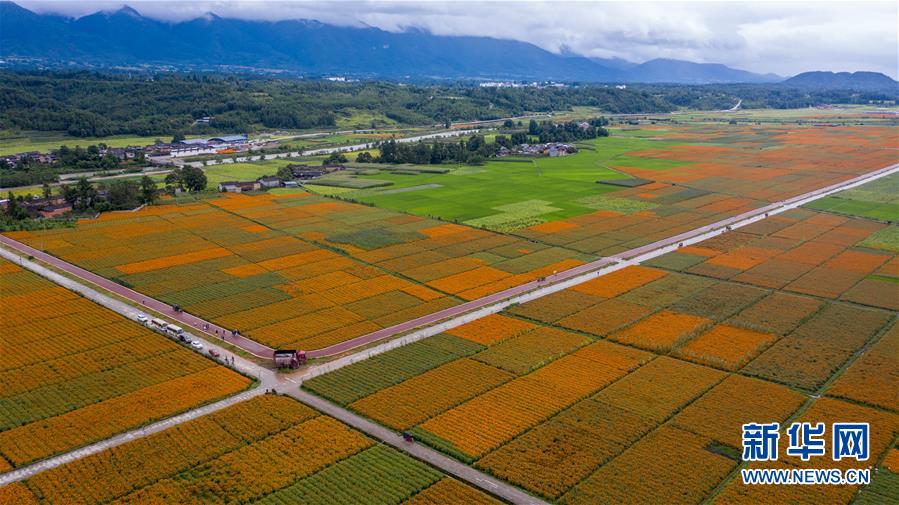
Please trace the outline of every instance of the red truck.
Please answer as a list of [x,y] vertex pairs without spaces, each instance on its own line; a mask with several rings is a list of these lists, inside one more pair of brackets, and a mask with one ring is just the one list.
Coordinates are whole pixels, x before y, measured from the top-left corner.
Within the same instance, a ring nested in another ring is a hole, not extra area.
[[275,350],[273,355],[274,363],[277,368],[285,368],[296,369],[307,362],[306,352],[301,350]]

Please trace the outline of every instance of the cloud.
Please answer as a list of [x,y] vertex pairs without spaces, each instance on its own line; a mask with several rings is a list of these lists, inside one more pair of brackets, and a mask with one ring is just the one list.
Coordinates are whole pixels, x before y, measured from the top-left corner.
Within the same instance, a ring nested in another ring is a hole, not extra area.
[[[307,19],[345,26],[371,26],[394,32],[417,27],[439,35],[473,35],[526,41],[553,52],[565,51],[592,57],[619,58],[639,62],[661,57],[720,63],[752,71],[790,75],[809,70],[874,70],[898,77],[897,22],[897,2],[693,2],[437,1],[187,1],[133,0],[126,2],[146,16],[171,21],[191,19],[212,11],[223,17],[259,20]],[[127,3],[122,1],[21,1],[22,5],[35,11],[80,16],[100,10],[114,10]]]

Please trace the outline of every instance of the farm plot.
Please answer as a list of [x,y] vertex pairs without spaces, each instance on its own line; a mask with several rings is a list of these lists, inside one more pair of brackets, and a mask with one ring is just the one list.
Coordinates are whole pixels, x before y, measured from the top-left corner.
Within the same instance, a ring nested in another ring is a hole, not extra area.
[[45,249],[51,253],[150,296],[167,302],[272,347],[317,349],[447,308],[463,300],[481,297],[582,263],[593,258],[561,248],[535,244],[523,239],[344,202],[333,201],[304,193],[254,195],[230,195],[185,205],[160,205],[125,214],[106,214],[95,220],[81,220],[74,229],[10,233],[12,237]]
[[3,465],[16,467],[103,439],[120,432],[238,392],[249,386],[250,380],[192,352],[184,347],[9,262],[0,259],[0,318],[3,322],[0,359],[0,449]]
[[[546,243],[562,245],[579,251],[609,255],[751,209],[892,164],[896,161],[885,147],[895,147],[895,136],[886,128],[857,127],[830,129],[787,126],[732,126],[687,124],[661,127],[640,127],[655,134],[656,140],[644,139],[642,150],[638,145],[606,162],[606,166],[634,177],[655,182],[606,194],[599,194],[576,201],[594,211],[520,229],[514,233]],[[699,268],[720,278],[726,278],[761,261],[767,251],[762,250],[724,256]],[[704,260],[684,251],[665,260],[677,261],[683,269]],[[865,205],[877,205],[877,213],[895,212],[895,201]],[[889,192],[894,182],[885,182],[879,199],[896,198]],[[846,137],[855,142],[851,148],[844,147]]]
[[[889,147],[896,147],[894,131],[887,127],[851,127],[829,128],[776,125],[725,125],[711,124],[641,125],[639,129],[613,130],[610,137],[582,143],[578,154],[564,157],[490,161],[478,167],[450,167],[446,174],[376,174],[364,177],[393,182],[389,189],[364,189],[343,195],[382,207],[423,216],[432,216],[519,235],[547,244],[562,245],[583,252],[606,255],[635,246],[779,200],[894,163]],[[613,185],[617,180],[644,180],[648,183],[632,188]]]
[[381,445],[334,419],[320,414],[287,397],[262,396],[149,436],[41,473],[22,483],[0,488],[0,499],[13,497],[23,503],[55,504],[233,502],[293,503],[302,498],[303,503],[361,502],[384,504],[401,504],[420,495],[422,504],[453,491],[469,497],[476,503],[495,503],[491,498],[393,449]]
[[837,397],[844,398],[895,411],[899,411],[899,325],[894,323],[890,329],[827,390],[827,395]]
[[887,221],[895,220],[899,213],[899,175],[894,174],[857,187],[843,191],[806,205],[808,208],[841,214]]
[[[723,235],[656,260],[651,264],[713,278],[725,279],[817,297],[855,301],[862,304],[894,310],[898,307],[895,285],[890,284],[891,276],[882,274],[896,257],[896,252],[871,243],[871,238],[892,228],[885,225],[868,220],[817,213],[802,209],[778,216],[775,225],[765,224],[767,220],[749,226],[736,233]],[[698,259],[684,264],[681,256],[689,253]]]
[[[895,331],[884,333],[896,316],[891,311],[707,275],[654,267],[631,267],[449,331],[454,335],[485,347],[417,374],[400,373],[397,381],[381,381],[347,406],[393,429],[411,431],[419,441],[549,500],[565,503],[628,502],[636,491],[638,501],[688,503],[705,501],[739,463],[741,425],[756,419],[784,422],[807,405],[807,393],[830,381],[861,348],[865,351],[824,394],[876,406],[874,422],[888,433],[895,432],[884,415],[896,408],[890,381],[894,372]],[[804,236],[835,246],[818,258],[796,258],[835,268],[854,269],[888,277],[898,276],[896,259],[884,262],[852,253],[881,254],[854,246],[878,226],[799,210],[785,214],[775,225],[758,224],[685,250],[705,260],[748,246],[788,253],[803,245]],[[584,338],[565,345],[565,334]]]
[[[879,474],[872,471],[873,484],[862,489],[859,495],[859,485],[746,486],[736,479],[727,484],[716,499],[722,503],[747,504],[754,503],[850,503],[858,495],[857,503],[890,503],[889,499],[885,501],[878,499],[886,490],[878,484]],[[849,468],[867,468],[876,466],[892,445],[899,430],[899,416],[848,402],[827,398],[819,398],[795,420],[799,422],[825,423],[828,427],[834,422],[866,422],[870,424],[869,448],[871,460],[862,462],[847,458],[837,462],[827,456],[827,465],[845,470]],[[806,462],[796,457],[785,456],[779,461],[764,466],[782,468],[811,468],[820,464],[821,460],[813,458]],[[782,434],[779,454],[785,454],[787,437]],[[749,468],[759,468],[763,465],[752,463]],[[870,492],[872,496],[864,496]],[[887,478],[890,472],[886,470]]]
[[586,477],[598,467],[638,440],[664,419],[720,380],[724,374],[707,368],[663,357],[647,364],[591,397],[576,404],[479,460],[476,465],[540,495],[556,498]]

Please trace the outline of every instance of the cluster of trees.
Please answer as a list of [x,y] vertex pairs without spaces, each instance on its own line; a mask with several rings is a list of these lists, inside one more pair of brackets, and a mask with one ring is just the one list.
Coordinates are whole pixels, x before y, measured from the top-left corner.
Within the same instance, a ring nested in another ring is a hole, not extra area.
[[[488,142],[484,135],[475,135],[457,142],[440,141],[427,143],[421,141],[414,143],[400,143],[391,139],[378,145],[380,155],[376,156],[367,151],[359,154],[355,161],[360,163],[419,164],[439,164],[443,163],[476,164],[496,155],[502,147],[511,148],[517,145],[531,143],[535,136],[540,143],[557,142],[573,142],[608,136],[609,132],[603,127],[609,123],[606,118],[596,118],[588,121],[589,127],[584,127],[578,122],[555,124],[550,121],[538,122],[531,119],[527,131],[513,131],[508,135],[496,135],[493,142]],[[334,153],[323,164],[347,161],[342,154]],[[514,127],[508,120],[504,127]]]
[[58,174],[65,173],[91,171],[101,171],[117,169],[126,166],[142,166],[147,163],[143,152],[138,152],[134,159],[124,162],[107,150],[107,146],[103,143],[82,148],[80,145],[73,148],[63,145],[55,151],[56,159],[53,163],[42,163],[36,159],[28,157],[20,158],[15,164],[11,164],[4,160],[0,160],[0,186],[9,187],[38,184],[58,181]]
[[[347,157],[343,153],[339,152],[334,152],[327,157],[323,160],[322,165],[335,165],[345,163],[348,161]],[[362,154],[367,154],[366,152]]]
[[741,107],[749,109],[771,108],[775,109],[804,108],[824,104],[866,104],[870,102],[897,100],[899,94],[873,90],[868,91],[829,89],[802,89],[781,84],[719,84],[699,86],[675,85],[645,85],[638,85],[640,89],[659,96],[669,103],[677,107],[701,110],[726,110],[734,106],[738,100],[742,100]]
[[[132,209],[142,204],[153,204],[158,198],[158,190],[157,185],[149,176],[143,176],[140,181],[125,179],[110,182],[99,188],[85,177],[80,178],[73,184],[59,185],[59,196],[72,206],[74,212],[118,210]],[[31,218],[26,209],[27,205],[35,202],[35,196],[29,195],[15,197],[11,191],[7,195],[8,202],[4,214],[3,222],[7,224],[11,221],[23,221]],[[44,183],[42,193],[43,199],[50,199],[53,195],[51,185]]]
[[528,133],[530,135],[538,137],[540,143],[555,142],[572,142],[600,137],[607,137],[610,133],[603,127],[609,123],[605,118],[597,118],[589,121],[587,127],[583,127],[577,122],[572,121],[567,123],[555,124],[550,121],[544,121],[539,123],[533,119],[529,122]]
[[362,163],[382,163],[397,164],[401,163],[418,164],[462,163],[473,164],[482,162],[487,158],[495,155],[500,146],[496,143],[488,143],[483,135],[474,135],[467,140],[463,139],[458,142],[441,142],[427,143],[423,142],[409,143],[399,143],[391,139],[379,145],[380,154],[374,157],[368,152],[359,153],[355,161]]
[[202,169],[190,166],[186,166],[182,168],[175,168],[165,177],[164,181],[167,191],[172,192],[176,189],[183,191],[198,192],[206,188],[207,184],[207,177]]
[[110,182],[99,189],[85,177],[79,178],[73,185],[60,185],[60,196],[73,206],[73,210],[80,211],[92,210],[97,211],[132,209],[142,204],[152,204],[158,199],[158,186],[149,176],[143,176],[139,182],[131,179],[124,179]]
[[58,180],[59,171],[53,168],[49,165],[40,163],[36,160],[23,158],[16,163],[11,165],[5,160],[0,160],[0,187],[14,187],[41,184],[47,182],[54,182]]
[[76,170],[107,170],[117,168],[120,163],[120,159],[109,151],[104,156],[100,153],[106,150],[107,146],[103,144],[97,145],[89,145],[86,149],[78,145],[73,149],[63,144],[55,153],[57,158],[55,164],[60,167]]

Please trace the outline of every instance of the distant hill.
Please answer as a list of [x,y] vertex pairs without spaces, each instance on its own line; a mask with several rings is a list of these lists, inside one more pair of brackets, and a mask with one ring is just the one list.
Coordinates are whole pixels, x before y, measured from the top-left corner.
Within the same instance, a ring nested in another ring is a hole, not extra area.
[[783,82],[787,86],[802,88],[823,89],[840,89],[863,90],[869,91],[874,90],[887,90],[896,91],[899,87],[899,82],[881,73],[860,71],[852,73],[848,72],[836,72],[814,71],[799,74]]
[[736,83],[779,82],[784,78],[773,74],[762,75],[731,68],[721,64],[704,64],[678,60],[666,59],[655,59],[628,69],[623,75],[623,79],[636,82],[701,84],[714,83]]
[[309,75],[341,75],[358,77],[541,80],[596,82],[746,83],[778,81],[778,76],[756,74],[715,64],[700,64],[675,60],[654,60],[639,65],[621,60],[590,59],[568,53],[555,54],[528,43],[484,37],[445,37],[418,30],[393,33],[374,28],[339,27],[306,20],[267,22],[223,18],[211,13],[190,21],[169,23],[145,17],[133,8],[125,7],[115,12],[99,12],[76,19],[34,13],[11,2],[0,2],[0,57],[38,58],[58,62],[112,66],[147,65],[198,66],[288,70]]

